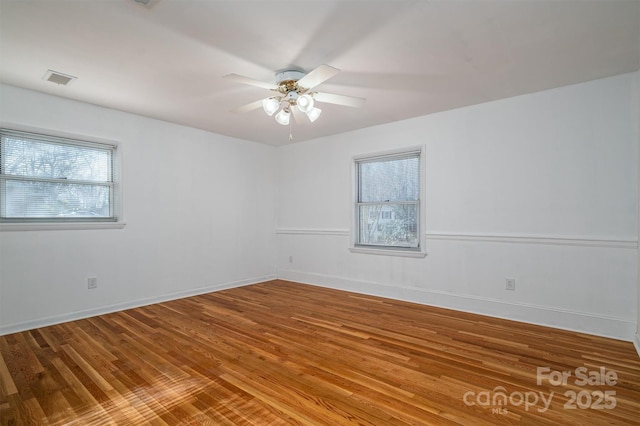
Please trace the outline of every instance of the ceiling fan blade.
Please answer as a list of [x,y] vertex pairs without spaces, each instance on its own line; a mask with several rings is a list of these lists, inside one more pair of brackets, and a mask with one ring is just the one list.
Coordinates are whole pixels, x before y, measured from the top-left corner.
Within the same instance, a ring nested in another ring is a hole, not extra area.
[[365,99],[363,98],[354,97],[327,93],[318,92],[313,94],[313,97],[316,101],[358,108],[363,106]]
[[229,74],[222,77],[224,78],[238,83],[245,84],[266,89],[271,90],[277,90],[278,86],[276,84],[272,83],[265,82],[242,76],[235,74]]
[[297,82],[298,86],[307,89],[311,89],[316,86],[331,78],[340,72],[340,70],[331,66],[323,64],[317,67],[311,71],[303,77]]
[[251,111],[262,107],[262,104],[263,100],[261,99],[262,100],[255,101],[245,105],[232,109],[231,112],[238,113],[243,113]]

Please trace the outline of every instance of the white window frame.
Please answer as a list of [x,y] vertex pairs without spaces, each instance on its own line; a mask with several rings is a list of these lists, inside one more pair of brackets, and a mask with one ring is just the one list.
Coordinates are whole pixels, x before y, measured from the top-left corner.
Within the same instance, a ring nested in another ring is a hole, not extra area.
[[[350,203],[352,207],[351,209],[351,243],[349,248],[350,252],[355,253],[406,257],[423,258],[427,255],[425,245],[426,240],[425,223],[425,173],[426,167],[425,150],[425,146],[412,146],[403,148],[379,152],[357,155],[352,158],[351,165],[351,173],[352,187]],[[419,244],[417,248],[361,245],[358,244],[359,238],[358,234],[359,230],[358,201],[358,163],[367,160],[372,160],[398,157],[416,152],[419,153],[419,183],[418,218],[417,229]]]
[[[78,218],[59,220],[52,218],[19,218],[0,221],[0,232],[13,231],[62,230],[89,229],[122,229],[126,224],[123,219],[122,186],[122,154],[118,143],[114,141],[81,135],[61,132],[4,122],[0,122],[0,129],[12,132],[37,135],[54,140],[58,140],[63,143],[67,141],[69,145],[74,144],[84,146],[112,147],[112,178],[110,196],[112,218]],[[1,199],[2,204],[6,201]]]

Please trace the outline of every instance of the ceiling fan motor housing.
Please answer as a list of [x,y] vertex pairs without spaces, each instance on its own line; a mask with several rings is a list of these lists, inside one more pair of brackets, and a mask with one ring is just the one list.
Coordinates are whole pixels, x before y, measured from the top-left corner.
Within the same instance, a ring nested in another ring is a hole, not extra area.
[[285,70],[276,73],[276,84],[280,85],[282,83],[289,81],[297,81],[301,79],[301,78],[305,76],[305,72],[298,70]]
[[304,72],[297,70],[287,70],[276,73],[276,81],[279,87],[278,91],[283,94],[285,99],[290,101],[294,104],[299,94],[306,92],[305,88],[298,87],[297,81],[306,75]]

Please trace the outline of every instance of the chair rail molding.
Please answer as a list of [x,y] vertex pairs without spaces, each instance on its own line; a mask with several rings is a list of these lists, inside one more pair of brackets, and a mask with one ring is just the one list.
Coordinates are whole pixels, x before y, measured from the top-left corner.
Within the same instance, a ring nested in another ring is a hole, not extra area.
[[[624,249],[638,249],[638,239],[599,238],[587,238],[572,236],[555,235],[551,234],[547,235],[513,234],[473,233],[435,232],[426,232],[425,236],[427,240],[460,241],[472,242],[526,244],[556,245]],[[276,228],[276,235],[304,235],[333,236],[350,237],[350,230],[341,228]]]

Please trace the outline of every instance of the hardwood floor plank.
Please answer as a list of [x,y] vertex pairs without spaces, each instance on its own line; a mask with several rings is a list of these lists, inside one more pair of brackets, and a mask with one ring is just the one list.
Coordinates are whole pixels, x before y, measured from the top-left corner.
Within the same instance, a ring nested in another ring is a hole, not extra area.
[[[51,362],[52,364],[58,371],[66,382],[75,393],[80,398],[81,402],[78,406],[81,408],[77,409],[82,412],[80,416],[88,422],[94,424],[98,423],[107,424],[113,423],[113,420],[109,414],[93,396],[89,390],[84,385],[62,361],[58,358],[54,358]],[[89,416],[82,407],[91,407],[91,413]]]
[[[45,413],[39,402],[36,399],[32,398],[23,402],[19,410],[20,414],[16,418],[15,424],[22,425],[44,425],[55,424],[56,414],[49,416]],[[49,421],[50,418],[52,422]]]
[[[640,360],[631,343],[377,297],[277,280],[148,306],[0,337],[0,425],[290,425],[543,425],[574,424],[640,425]],[[596,374],[602,368],[618,375],[615,384],[577,384],[577,369]],[[547,375],[538,383],[540,367],[555,373],[571,372],[565,383],[551,383]],[[616,408],[589,408],[605,392],[612,392]]]
[[5,397],[11,395],[17,394],[18,390],[15,384],[7,366],[2,356],[2,354],[0,351],[0,391],[2,396]]
[[103,392],[107,392],[112,389],[112,387],[108,380],[103,377],[92,365],[90,361],[82,357],[70,344],[65,344],[60,347],[83,371]]

